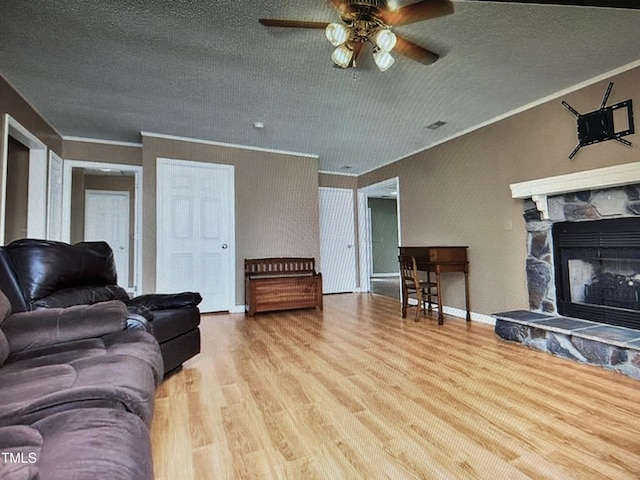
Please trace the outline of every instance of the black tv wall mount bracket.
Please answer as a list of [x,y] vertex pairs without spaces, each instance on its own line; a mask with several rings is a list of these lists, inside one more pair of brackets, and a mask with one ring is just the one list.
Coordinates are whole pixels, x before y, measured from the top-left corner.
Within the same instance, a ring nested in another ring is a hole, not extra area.
[[570,154],[568,158],[572,159],[583,146],[589,145],[608,140],[615,140],[620,143],[630,147],[632,143],[622,138],[623,137],[635,133],[633,119],[632,100],[630,99],[607,107],[606,105],[614,83],[610,81],[599,109],[586,114],[580,114],[566,102],[562,100],[562,105],[570,111],[577,119],[577,126],[578,144]]

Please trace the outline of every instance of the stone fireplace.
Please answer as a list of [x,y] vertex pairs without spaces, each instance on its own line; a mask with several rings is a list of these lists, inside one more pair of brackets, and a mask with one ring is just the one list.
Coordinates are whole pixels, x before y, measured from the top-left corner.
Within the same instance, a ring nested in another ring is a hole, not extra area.
[[[527,234],[527,251],[526,267],[529,303],[529,310],[589,319],[600,322],[621,325],[615,318],[606,318],[602,308],[580,309],[579,305],[596,304],[595,293],[607,280],[609,290],[616,281],[637,286],[640,293],[640,164],[629,164],[511,185],[514,198],[524,198],[524,215]],[[631,303],[621,304],[610,294],[600,307],[622,308],[635,311]],[[621,323],[640,330],[640,313],[635,324]],[[524,185],[530,185],[527,192],[522,191]],[[548,191],[552,193],[539,193],[535,191]],[[588,291],[592,294],[589,298],[585,297]],[[591,285],[598,278],[602,281]],[[565,270],[556,269],[556,264]]]
[[521,343],[560,356],[618,371],[640,380],[640,162],[536,180],[511,185],[512,197],[524,199],[524,216],[527,234],[527,252],[526,267],[529,303],[529,309],[496,313],[496,334],[504,339]]

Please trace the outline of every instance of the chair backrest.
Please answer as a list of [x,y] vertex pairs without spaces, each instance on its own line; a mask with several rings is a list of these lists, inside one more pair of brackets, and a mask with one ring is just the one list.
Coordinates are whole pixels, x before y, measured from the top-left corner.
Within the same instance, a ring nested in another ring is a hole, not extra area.
[[418,277],[417,268],[416,264],[415,257],[406,255],[401,255],[398,257],[400,269],[400,277],[403,284],[412,288],[416,288],[418,283]]

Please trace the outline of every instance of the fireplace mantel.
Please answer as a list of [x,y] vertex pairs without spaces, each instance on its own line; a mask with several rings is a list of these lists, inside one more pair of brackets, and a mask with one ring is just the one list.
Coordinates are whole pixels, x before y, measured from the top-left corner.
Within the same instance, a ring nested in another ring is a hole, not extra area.
[[640,162],[632,163],[549,177],[511,184],[512,198],[524,199],[531,198],[536,204],[537,208],[541,213],[543,219],[549,219],[549,215],[547,198],[551,196],[583,191],[616,187],[640,182]]

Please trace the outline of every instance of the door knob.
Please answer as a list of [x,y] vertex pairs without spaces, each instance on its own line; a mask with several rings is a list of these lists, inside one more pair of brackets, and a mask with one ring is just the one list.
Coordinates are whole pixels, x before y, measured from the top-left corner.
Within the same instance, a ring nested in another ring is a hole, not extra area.
[[228,248],[228,244],[224,243],[224,245],[223,243],[221,247],[222,249],[226,249]]

